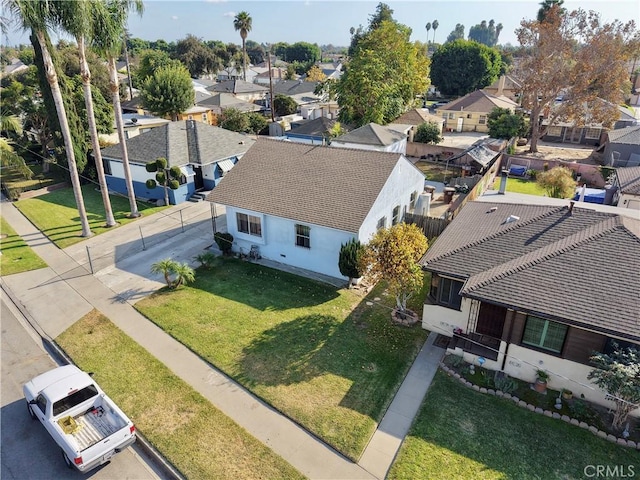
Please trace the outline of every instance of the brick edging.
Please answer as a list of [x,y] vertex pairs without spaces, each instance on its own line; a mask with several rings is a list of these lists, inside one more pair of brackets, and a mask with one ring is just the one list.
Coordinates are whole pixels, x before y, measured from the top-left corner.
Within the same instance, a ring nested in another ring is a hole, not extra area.
[[489,389],[473,384],[465,379],[465,378],[442,362],[438,366],[448,375],[460,381],[460,383],[478,392],[502,398],[513,401],[516,405],[535,413],[541,414],[547,417],[561,420],[589,431],[598,437],[606,439],[618,445],[640,450],[640,442],[637,443],[631,440],[627,440],[601,430],[596,427],[585,422],[581,422],[574,418],[537,407],[522,400],[517,397],[499,390]]

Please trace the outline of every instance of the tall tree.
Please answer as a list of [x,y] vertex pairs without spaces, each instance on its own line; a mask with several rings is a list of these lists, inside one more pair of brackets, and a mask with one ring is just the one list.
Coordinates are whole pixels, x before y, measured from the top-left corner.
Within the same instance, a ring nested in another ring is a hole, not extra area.
[[524,137],[528,130],[528,125],[524,117],[521,113],[513,113],[510,109],[495,107],[489,114],[487,118],[487,123],[489,136],[493,138],[504,139],[510,139],[516,137]]
[[469,31],[469,40],[473,40],[493,48],[497,43],[499,34],[502,29],[502,25],[499,24],[501,30],[498,30],[493,19],[491,19],[488,23],[484,20],[479,24],[472,26]]
[[[619,118],[618,105],[624,101],[625,94],[630,87],[626,62],[630,55],[630,46],[638,34],[632,21],[624,24],[616,20],[610,23],[602,23],[598,13],[580,10],[564,13],[559,5],[553,5],[546,13],[543,21],[523,20],[516,33],[519,42],[527,53],[520,61],[515,72],[521,83],[522,107],[530,112],[531,128],[530,152],[537,152],[537,141],[545,134],[540,120],[545,116],[549,126],[558,121],[573,122],[577,125],[601,124],[608,128]],[[563,92],[566,100],[555,106],[555,98]]]
[[437,19],[432,22],[432,27],[434,31],[433,43],[435,44],[435,41],[436,31],[439,25],[439,23]]
[[[32,178],[33,174],[31,170],[26,164],[23,158],[15,152],[11,140],[0,136],[0,165],[3,167],[10,167],[16,169],[23,177],[28,179]],[[12,132],[18,135],[22,134],[22,126],[18,117],[14,115],[7,114],[4,112],[0,112],[0,132]]]
[[434,52],[431,61],[431,80],[443,94],[461,96],[492,84],[498,78],[502,67],[501,56],[497,50],[473,41],[459,39],[441,46]]
[[163,67],[156,71],[153,76],[147,78],[141,90],[141,97],[143,105],[154,114],[160,116],[170,116],[173,121],[178,120],[178,115],[194,105],[195,94],[188,70],[183,65],[175,66],[171,66]]
[[247,11],[242,11],[235,16],[234,21],[234,26],[235,30],[240,32],[240,35],[242,40],[243,62],[243,80],[246,81],[246,59],[247,55],[246,50],[246,40],[248,33],[252,28],[252,19]]
[[222,65],[220,59],[216,57],[212,49],[205,45],[202,40],[192,35],[187,35],[187,37],[177,42],[175,55],[187,68],[192,78],[197,78],[206,73],[214,73],[221,69]]
[[370,276],[373,281],[386,280],[390,293],[396,297],[396,308],[402,313],[406,312],[408,300],[422,288],[423,274],[418,262],[428,248],[428,242],[422,231],[415,225],[411,224],[399,223],[387,229],[382,229],[377,232],[366,246],[361,258],[361,271]]
[[152,76],[159,68],[171,65],[179,65],[180,61],[176,59],[172,59],[167,52],[156,50],[144,50],[139,55],[139,60],[137,68],[135,70],[134,77],[136,88],[140,88],[148,77]]
[[427,32],[427,44],[430,43],[429,40],[429,33],[432,27],[431,23],[429,22],[428,22],[425,27]]
[[78,47],[80,74],[90,136],[98,179],[105,212],[106,227],[112,227],[118,224],[114,217],[109,195],[100,148],[92,95],[91,72],[86,56],[86,41],[94,33],[92,20],[97,15],[105,15],[104,11],[100,14],[97,10],[105,7],[103,3],[86,0],[63,0],[56,3],[58,10],[58,21],[64,30],[75,37]]
[[456,24],[455,28],[448,36],[445,43],[449,43],[454,41],[458,39],[464,39],[464,34],[465,36],[464,30],[465,28],[463,24]]
[[415,101],[416,95],[423,93],[428,85],[429,64],[422,42],[410,42],[410,28],[395,22],[383,21],[379,27],[364,34],[358,42],[355,52],[342,76],[336,85],[335,89],[340,107],[340,118],[341,122],[358,126],[371,122],[386,124],[398,117],[410,105]]
[[99,10],[93,22],[94,30],[92,37],[92,45],[106,59],[109,73],[109,85],[119,141],[122,151],[123,168],[130,207],[130,217],[140,217],[135,196],[126,143],[127,138],[124,131],[124,124],[120,99],[119,81],[117,72],[116,59],[122,50],[129,13],[133,11],[141,15],[143,11],[143,5],[142,0],[105,0],[105,8]]
[[57,116],[63,138],[76,205],[78,209],[83,238],[92,234],[88,220],[81,188],[71,133],[67,117],[65,105],[58,79],[58,75],[49,49],[49,43],[47,31],[55,17],[51,2],[44,2],[24,0],[5,0],[4,5],[19,22],[24,30],[31,30],[40,48],[46,76],[56,108]]
[[548,13],[552,8],[552,7],[556,6],[560,8],[560,13],[562,14],[566,13],[566,9],[562,8],[563,3],[564,5],[564,0],[543,0],[540,4],[540,8],[537,13],[537,21],[542,22],[544,21]]
[[370,16],[369,25],[369,29],[372,30],[377,28],[381,25],[383,21],[394,21],[393,16],[394,11],[387,4],[380,2],[376,8],[376,12]]

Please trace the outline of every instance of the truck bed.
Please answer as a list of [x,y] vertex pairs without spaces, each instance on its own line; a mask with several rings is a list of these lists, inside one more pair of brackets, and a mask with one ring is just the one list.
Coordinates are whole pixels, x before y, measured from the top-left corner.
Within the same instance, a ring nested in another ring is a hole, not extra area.
[[102,406],[96,406],[82,414],[75,416],[74,419],[80,427],[75,433],[71,434],[75,439],[78,445],[78,449],[82,451],[106,438],[125,426],[125,423],[115,415],[110,412]]

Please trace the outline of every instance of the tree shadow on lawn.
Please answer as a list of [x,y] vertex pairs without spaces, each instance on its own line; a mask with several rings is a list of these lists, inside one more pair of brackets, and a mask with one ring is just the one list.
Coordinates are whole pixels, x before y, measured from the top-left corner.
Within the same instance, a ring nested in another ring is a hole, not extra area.
[[328,315],[312,315],[302,316],[269,329],[244,349],[241,363],[242,381],[251,387],[290,385],[308,381],[328,373],[351,381],[350,387],[338,405],[372,417],[377,422],[382,418],[383,412],[410,366],[413,359],[424,342],[427,333],[418,326],[409,328],[391,324],[389,311],[367,308],[364,300],[344,321]]
[[260,311],[279,311],[318,305],[332,301],[339,296],[338,288],[293,274],[257,264],[243,261],[233,258],[222,258],[217,266],[210,270],[204,269],[198,269],[196,280],[190,287],[202,290],[214,295],[247,305]]

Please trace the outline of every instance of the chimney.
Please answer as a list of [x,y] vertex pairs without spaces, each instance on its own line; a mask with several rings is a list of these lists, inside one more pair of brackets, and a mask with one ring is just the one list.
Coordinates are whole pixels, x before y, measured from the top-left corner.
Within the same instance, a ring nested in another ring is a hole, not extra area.
[[570,201],[569,208],[568,206],[568,211],[569,215],[572,215],[573,213],[574,201]]
[[504,75],[502,75],[499,80],[498,85],[496,96],[502,96],[504,93],[504,88],[506,80],[506,76]]
[[499,194],[503,195],[505,194],[507,181],[508,175],[508,170],[504,169],[503,169],[501,173],[501,179],[499,189]]

